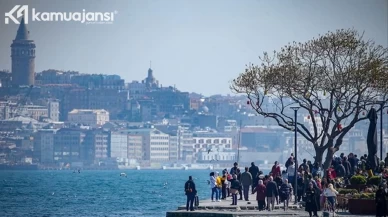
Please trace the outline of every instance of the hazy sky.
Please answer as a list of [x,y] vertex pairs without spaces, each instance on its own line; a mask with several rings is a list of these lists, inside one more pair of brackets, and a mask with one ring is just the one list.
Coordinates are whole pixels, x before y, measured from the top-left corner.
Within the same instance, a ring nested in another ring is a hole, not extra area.
[[97,25],[87,25],[76,22],[30,22],[27,27],[30,32],[30,38],[36,42],[36,72],[48,69],[74,70],[85,73],[119,74],[128,82],[145,78],[151,60],[155,76],[163,86],[174,85],[180,90],[201,93],[206,95],[230,93],[229,82],[244,70],[245,64],[259,62],[257,57],[264,51],[272,51],[291,41],[305,41],[321,33],[340,28],[355,28],[360,31],[364,31],[367,38],[374,39],[377,43],[387,46],[388,40],[388,4],[386,0],[236,0],[82,0],[11,0],[0,0],[0,69],[11,69],[10,46],[16,35],[17,24],[4,25],[4,13],[9,11],[17,4],[26,5],[42,12],[78,12],[84,10],[92,12],[105,12],[118,11],[113,24]]

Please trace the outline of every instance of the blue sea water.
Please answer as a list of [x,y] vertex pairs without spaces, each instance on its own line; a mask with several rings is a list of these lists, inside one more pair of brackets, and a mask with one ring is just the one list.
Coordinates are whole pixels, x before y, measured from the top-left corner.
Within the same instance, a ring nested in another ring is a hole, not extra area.
[[[83,171],[77,173],[63,171],[0,171],[0,217],[17,217],[21,216],[36,217],[73,217],[77,216],[88,217],[116,217],[120,216],[131,217],[145,216],[150,217],[163,217],[168,210],[176,210],[178,206],[185,204],[186,200],[184,193],[184,183],[188,180],[188,176],[192,175],[196,184],[200,200],[210,198],[210,189],[207,183],[210,171],[206,170],[142,170],[112,171]],[[125,172],[128,177],[120,177],[120,172]],[[166,188],[163,185],[167,182]]]

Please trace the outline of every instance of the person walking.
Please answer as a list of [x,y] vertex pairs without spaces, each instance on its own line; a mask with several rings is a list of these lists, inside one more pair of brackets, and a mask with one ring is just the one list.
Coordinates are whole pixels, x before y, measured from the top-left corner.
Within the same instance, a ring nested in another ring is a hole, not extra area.
[[267,205],[268,211],[270,211],[274,209],[275,201],[277,198],[279,194],[278,190],[278,186],[277,186],[276,182],[273,181],[273,177],[271,176],[270,176],[266,186],[266,191]]
[[318,211],[318,207],[317,194],[319,195],[319,194],[314,187],[312,182],[310,182],[306,190],[306,200],[305,211],[307,211],[308,212],[310,217],[312,217],[312,214],[314,214],[314,216],[318,216],[317,211]]
[[247,167],[245,167],[245,173],[244,171],[241,175],[241,182],[243,190],[244,199],[245,201],[249,201],[249,188],[252,184],[252,177],[251,173],[248,172],[249,168]]
[[280,187],[280,196],[282,199],[284,206],[284,211],[286,211],[288,209],[290,196],[291,194],[291,189],[292,189],[290,184],[288,183],[288,179],[285,179],[283,183]]
[[237,180],[237,175],[235,174],[234,173],[233,178],[231,181],[231,189],[230,189],[232,196],[232,204],[230,205],[237,205],[237,195],[239,192],[240,187],[241,189],[241,185],[238,179]]
[[375,195],[376,211],[376,217],[386,217],[387,215],[387,213],[386,208],[387,210],[386,201],[386,196],[388,195],[386,189],[384,189],[384,185],[382,184],[381,184]]
[[260,172],[258,165],[257,167],[253,161],[251,164],[251,167],[249,169],[249,173],[251,173],[252,177],[252,192],[253,194],[253,189],[257,186],[258,182],[259,170]]
[[186,208],[187,211],[194,211],[194,209],[193,205],[195,197],[197,193],[196,187],[194,182],[191,175],[190,177],[189,175],[189,179],[185,184],[184,189],[186,197],[187,197]]
[[258,202],[258,210],[261,211],[265,209],[265,204],[266,190],[266,186],[264,185],[262,180],[260,180],[259,179],[258,184],[253,190],[252,194],[257,193],[256,198],[256,199]]
[[331,183],[326,186],[328,187],[324,189],[323,194],[323,195],[327,200],[330,206],[331,211],[335,212],[336,197],[338,194],[338,192],[334,189],[333,184],[332,185]]
[[286,171],[288,175],[288,180],[290,184],[291,182],[292,186],[294,186],[295,180],[295,174],[296,176],[295,171],[295,165],[293,161],[291,161]]

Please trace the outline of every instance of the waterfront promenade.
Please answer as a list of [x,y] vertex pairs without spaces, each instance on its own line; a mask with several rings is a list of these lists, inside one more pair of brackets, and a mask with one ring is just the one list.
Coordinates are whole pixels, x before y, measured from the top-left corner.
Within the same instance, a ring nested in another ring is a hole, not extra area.
[[[239,200],[237,206],[231,205],[232,201],[231,197],[228,197],[227,199],[220,202],[213,202],[207,198],[203,200],[200,199],[199,207],[195,211],[191,212],[186,211],[186,206],[184,205],[180,206],[176,211],[169,211],[166,213],[166,217],[244,217],[256,217],[273,216],[271,217],[280,216],[298,216],[305,217],[309,216],[307,212],[303,210],[305,208],[298,205],[293,205],[293,199],[291,203],[290,201],[289,209],[285,211],[283,209],[283,204],[275,205],[275,210],[271,211],[258,211],[257,208],[256,194],[249,194],[249,201]],[[359,215],[352,215],[346,211],[339,210],[334,216],[339,216],[343,217],[352,216],[361,216]],[[318,216],[323,216],[323,211],[318,212]],[[369,215],[362,215],[368,217],[373,217]],[[329,217],[333,216],[332,212]]]

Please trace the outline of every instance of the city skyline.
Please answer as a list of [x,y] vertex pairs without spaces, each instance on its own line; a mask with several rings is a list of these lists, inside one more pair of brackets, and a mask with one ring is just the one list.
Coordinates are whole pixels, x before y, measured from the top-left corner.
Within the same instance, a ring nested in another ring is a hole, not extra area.
[[[260,1],[247,1],[243,4],[236,1],[214,1],[210,2],[200,1],[151,1],[116,1],[112,2],[98,1],[92,5],[85,1],[77,1],[77,5],[68,2],[52,1],[35,1],[0,1],[0,12],[2,16],[17,4],[28,5],[42,11],[62,11],[75,12],[84,9],[91,11],[118,11],[113,24],[99,25],[87,25],[74,22],[31,22],[26,26],[30,32],[30,38],[36,42],[36,73],[47,69],[72,70],[90,74],[118,74],[127,82],[144,79],[151,60],[155,77],[165,86],[174,86],[183,91],[202,93],[206,96],[231,93],[229,89],[229,82],[244,70],[245,63],[259,63],[258,56],[264,51],[278,50],[281,46],[293,41],[305,41],[331,30],[342,28],[354,28],[361,32],[365,30],[365,38],[371,39],[384,46],[388,43],[388,31],[387,2],[382,0],[370,1],[352,1],[352,5],[347,1],[304,2],[300,1],[287,2],[275,1],[268,2]],[[0,24],[1,33],[0,48],[0,69],[7,69],[11,71],[10,45],[15,38],[18,24],[4,24],[3,20]]]

